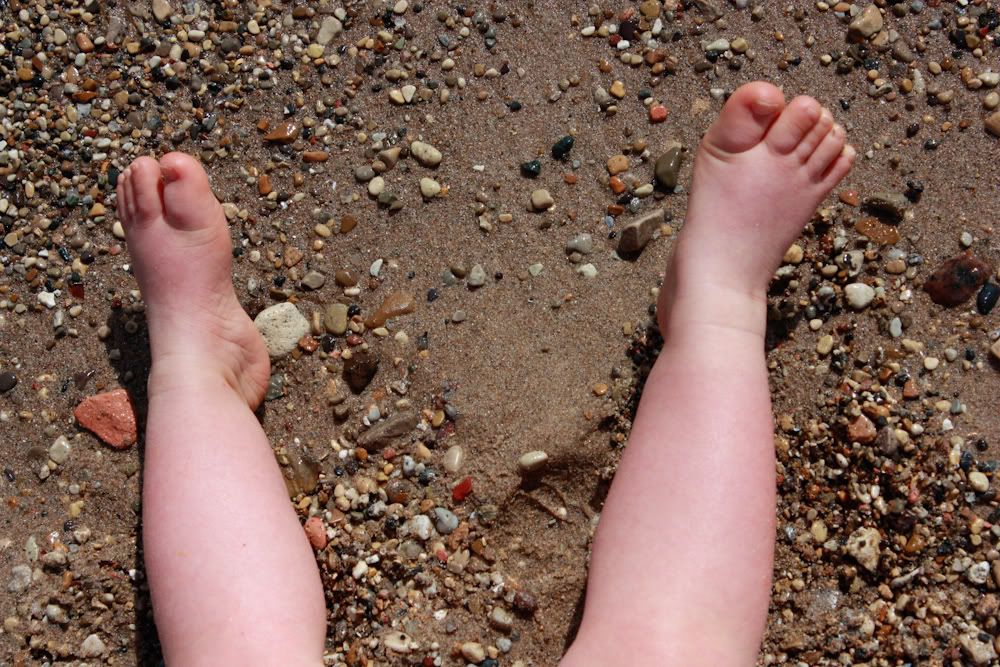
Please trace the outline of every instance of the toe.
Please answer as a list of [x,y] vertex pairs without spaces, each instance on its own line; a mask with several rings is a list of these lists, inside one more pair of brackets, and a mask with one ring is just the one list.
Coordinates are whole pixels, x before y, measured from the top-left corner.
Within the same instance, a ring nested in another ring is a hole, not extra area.
[[767,134],[766,141],[774,150],[781,154],[789,154],[800,144],[822,117],[822,107],[815,99],[805,96],[799,96],[792,101],[773,124]]
[[803,163],[807,162],[810,157],[830,131],[834,123],[832,113],[824,107],[821,113],[820,119],[794,150],[795,154]]
[[826,136],[810,157],[807,163],[807,167],[812,177],[818,180],[826,173],[832,163],[841,156],[844,146],[846,134],[844,128],[837,123],[829,131]]
[[126,227],[131,226],[133,219],[133,215],[130,208],[130,201],[131,193],[129,183],[129,177],[130,173],[127,168],[119,177],[116,188],[116,206],[118,217]]
[[840,155],[830,166],[823,177],[823,184],[826,189],[831,190],[848,174],[852,167],[856,158],[857,153],[852,145],[844,146]]
[[206,174],[200,163],[194,158],[186,154],[176,152],[168,154],[161,158],[160,163],[164,176],[164,206],[168,223],[172,226],[185,229],[200,229],[215,223],[213,213],[217,210],[221,212],[220,206],[212,191]]
[[123,188],[126,201],[126,207],[128,218],[124,221],[127,226],[142,226],[162,217],[163,211],[161,195],[161,175],[159,165],[156,160],[150,157],[143,156],[135,160],[126,171],[124,178],[125,182]]
[[703,145],[712,151],[731,154],[743,152],[756,146],[764,137],[772,123],[778,118],[785,106],[783,93],[773,85],[763,82],[754,82],[740,87],[728,100],[719,117],[706,134]]

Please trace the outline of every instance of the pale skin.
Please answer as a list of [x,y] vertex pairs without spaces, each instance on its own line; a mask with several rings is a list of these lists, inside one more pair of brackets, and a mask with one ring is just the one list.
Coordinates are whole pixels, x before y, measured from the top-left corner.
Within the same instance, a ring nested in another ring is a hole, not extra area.
[[[774,462],[771,415],[763,346],[766,286],[782,255],[825,196],[849,171],[855,155],[829,113],[808,97],[786,103],[780,90],[757,82],[736,91],[698,150],[688,217],[669,268],[658,306],[666,343],[646,385],[632,433],[602,515],[594,546],[583,624],[562,665],[753,665],[766,621],[774,539]],[[321,665],[326,628],[324,595],[313,554],[290,503],[269,443],[253,412],[264,396],[270,365],[262,341],[238,302],[231,281],[231,243],[224,216],[199,163],[189,156],[173,152],[160,159],[138,158],[118,179],[118,209],[147,311],[153,364],[150,376],[143,507],[145,558],[157,626],[167,665]]]

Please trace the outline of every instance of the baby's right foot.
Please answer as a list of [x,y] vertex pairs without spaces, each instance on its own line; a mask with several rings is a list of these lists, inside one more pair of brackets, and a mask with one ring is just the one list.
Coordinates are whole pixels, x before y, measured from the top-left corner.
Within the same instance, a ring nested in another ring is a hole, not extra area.
[[269,379],[269,359],[262,339],[236,298],[231,277],[231,244],[224,213],[212,192],[205,172],[195,159],[183,153],[171,153],[158,160],[140,156],[120,176],[117,188],[118,214],[123,223],[134,270],[146,307],[152,356],[151,389],[197,381],[222,379],[254,409],[263,398]]
[[[811,97],[798,97],[786,106],[782,92],[771,84],[756,82],[742,86],[729,99],[719,117],[703,138],[696,159],[687,218],[669,268],[659,304],[660,327],[667,332],[668,319],[685,321],[689,316],[701,321],[763,333],[766,288],[785,251],[798,236],[821,202],[849,171],[857,152],[845,143],[845,129],[833,122],[832,114]],[[683,301],[685,316],[667,317]]]

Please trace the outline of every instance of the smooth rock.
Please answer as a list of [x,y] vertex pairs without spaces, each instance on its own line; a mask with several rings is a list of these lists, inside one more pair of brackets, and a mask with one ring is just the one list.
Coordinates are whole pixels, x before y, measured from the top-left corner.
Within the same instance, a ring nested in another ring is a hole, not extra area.
[[324,314],[324,326],[327,332],[334,335],[343,335],[347,330],[349,321],[348,312],[348,306],[341,303],[335,303],[327,307]]
[[541,450],[535,450],[523,454],[518,460],[518,468],[522,475],[532,475],[540,473],[547,467],[549,459],[548,454]]
[[629,254],[641,251],[651,240],[655,232],[663,222],[665,218],[665,212],[663,208],[658,208],[625,225],[620,232],[617,251],[620,255]]
[[461,645],[461,653],[464,658],[470,662],[476,664],[482,663],[486,658],[486,653],[484,648],[481,644],[474,642],[467,642]]
[[984,316],[989,314],[993,309],[1000,298],[1000,286],[994,283],[988,282],[984,283],[977,296],[976,306],[979,313]]
[[858,220],[855,224],[855,229],[874,243],[882,245],[892,245],[899,241],[900,234],[896,226],[884,223],[873,217],[865,217]]
[[310,324],[306,317],[302,315],[295,305],[289,302],[283,302],[267,308],[260,312],[254,320],[254,324],[264,340],[269,355],[273,358],[281,357],[293,351],[298,346],[298,341],[310,332]]
[[857,442],[861,444],[868,444],[874,441],[877,436],[877,430],[873,422],[865,415],[861,414],[849,423],[847,429],[847,433],[848,439],[852,442]]
[[992,114],[985,120],[984,125],[987,132],[993,136],[1000,137],[1000,112],[996,112]]
[[459,526],[459,520],[455,514],[446,508],[438,507],[433,510],[435,529],[442,535],[447,535],[452,533]]
[[326,277],[321,273],[317,271],[309,271],[303,278],[301,282],[303,287],[312,290],[320,289],[325,283]]
[[879,531],[872,527],[862,527],[853,532],[847,541],[846,548],[848,553],[863,567],[870,572],[874,573],[878,567],[880,556],[880,545],[881,537]]
[[442,160],[442,154],[433,145],[419,141],[413,141],[410,146],[410,151],[419,163],[424,166],[433,168],[438,166]]
[[530,200],[532,209],[536,211],[543,211],[547,210],[553,206],[555,202],[549,192],[545,189],[536,189],[531,193]]
[[[355,393],[360,393],[368,386],[374,377],[379,367],[379,357],[371,350],[356,349],[349,358],[343,358],[343,375],[345,380]],[[384,421],[381,425],[386,425]]]
[[78,656],[85,658],[96,658],[100,657],[105,653],[106,649],[105,643],[101,640],[99,636],[95,634],[89,634],[83,641],[78,652]]
[[416,306],[416,301],[412,293],[400,290],[394,290],[387,295],[373,314],[365,320],[366,327],[373,329],[383,326],[390,319],[406,314],[414,313]]
[[992,273],[990,265],[976,257],[967,251],[944,262],[925,282],[923,288],[934,303],[948,307],[958,306],[969,300],[989,278]]
[[500,606],[495,606],[491,611],[488,620],[491,627],[502,632],[507,633],[513,628],[514,620],[512,615]]
[[12,390],[18,384],[18,378],[14,373],[8,372],[0,373],[0,394],[6,393]]
[[412,412],[400,412],[386,419],[361,434],[358,439],[358,445],[367,450],[372,451],[386,446],[396,439],[408,434],[414,430],[419,422],[419,414]]
[[627,171],[629,167],[629,160],[625,155],[619,154],[608,159],[606,167],[610,175],[615,175]]
[[593,251],[593,238],[591,234],[583,233],[575,236],[568,241],[565,248],[568,253],[577,252],[583,255],[590,255]]
[[959,642],[962,652],[974,667],[987,667],[993,664],[998,656],[994,647],[992,641],[984,641],[980,640],[977,634],[964,634],[959,637]]
[[446,452],[442,460],[442,465],[448,473],[454,474],[460,471],[465,460],[465,452],[462,446],[458,445],[452,445]]
[[382,642],[385,647],[394,652],[401,654],[408,654],[412,651],[410,647],[412,641],[411,637],[403,632],[394,631],[383,635]]
[[300,126],[293,120],[288,120],[278,124],[269,131],[264,137],[266,141],[274,143],[285,144],[293,143],[298,137],[301,131]]
[[884,22],[881,12],[877,6],[873,5],[867,5],[849,25],[848,34],[849,40],[855,42],[863,42],[876,34],[882,29]]
[[49,458],[54,462],[61,465],[67,461],[71,450],[72,449],[68,440],[65,436],[59,436],[50,446],[48,452]]
[[426,199],[432,198],[438,195],[441,191],[441,186],[436,180],[424,177],[426,178],[420,178],[419,185],[422,196]]
[[467,285],[471,288],[477,288],[483,286],[486,281],[486,273],[484,268],[479,264],[475,264],[470,271],[467,278]]
[[315,41],[321,45],[326,46],[338,35],[342,32],[342,22],[333,16],[328,16],[323,19]]
[[904,194],[885,192],[876,192],[864,198],[861,205],[868,211],[886,216],[892,221],[897,222],[902,220],[909,205],[909,201]]
[[552,147],[551,154],[554,159],[561,160],[566,158],[573,147],[575,142],[574,137],[568,135],[559,139]]
[[105,443],[116,449],[124,449],[134,444],[137,440],[137,431],[136,420],[133,406],[126,390],[121,388],[89,397],[79,404],[74,411],[74,416],[79,425],[92,432]]
[[401,531],[404,536],[409,535],[413,536],[422,541],[426,541],[431,537],[432,525],[431,519],[422,513],[414,516],[403,524]]
[[852,283],[844,287],[845,299],[852,308],[859,310],[866,308],[874,299],[876,294],[874,288],[864,283]]
[[975,491],[979,493],[984,493],[989,489],[990,483],[988,477],[983,473],[979,471],[971,471],[968,475],[969,486]]
[[304,531],[312,547],[317,550],[321,550],[325,548],[327,544],[327,537],[324,524],[322,520],[318,515],[308,518],[304,525]]
[[670,142],[665,150],[656,161],[654,167],[654,172],[657,182],[669,190],[674,190],[678,184],[680,170],[683,164],[685,153],[682,143],[676,142]]
[[153,15],[158,22],[164,22],[172,15],[173,9],[167,0],[152,0],[151,6]]

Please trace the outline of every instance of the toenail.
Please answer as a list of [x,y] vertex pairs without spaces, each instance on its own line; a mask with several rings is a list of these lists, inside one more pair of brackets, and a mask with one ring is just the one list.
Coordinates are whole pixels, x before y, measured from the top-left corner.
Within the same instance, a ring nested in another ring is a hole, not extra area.
[[781,107],[780,103],[764,99],[756,99],[752,104],[752,111],[758,115],[771,115]]
[[161,166],[161,173],[164,181],[168,183],[179,180],[181,176],[179,170],[172,167]]

